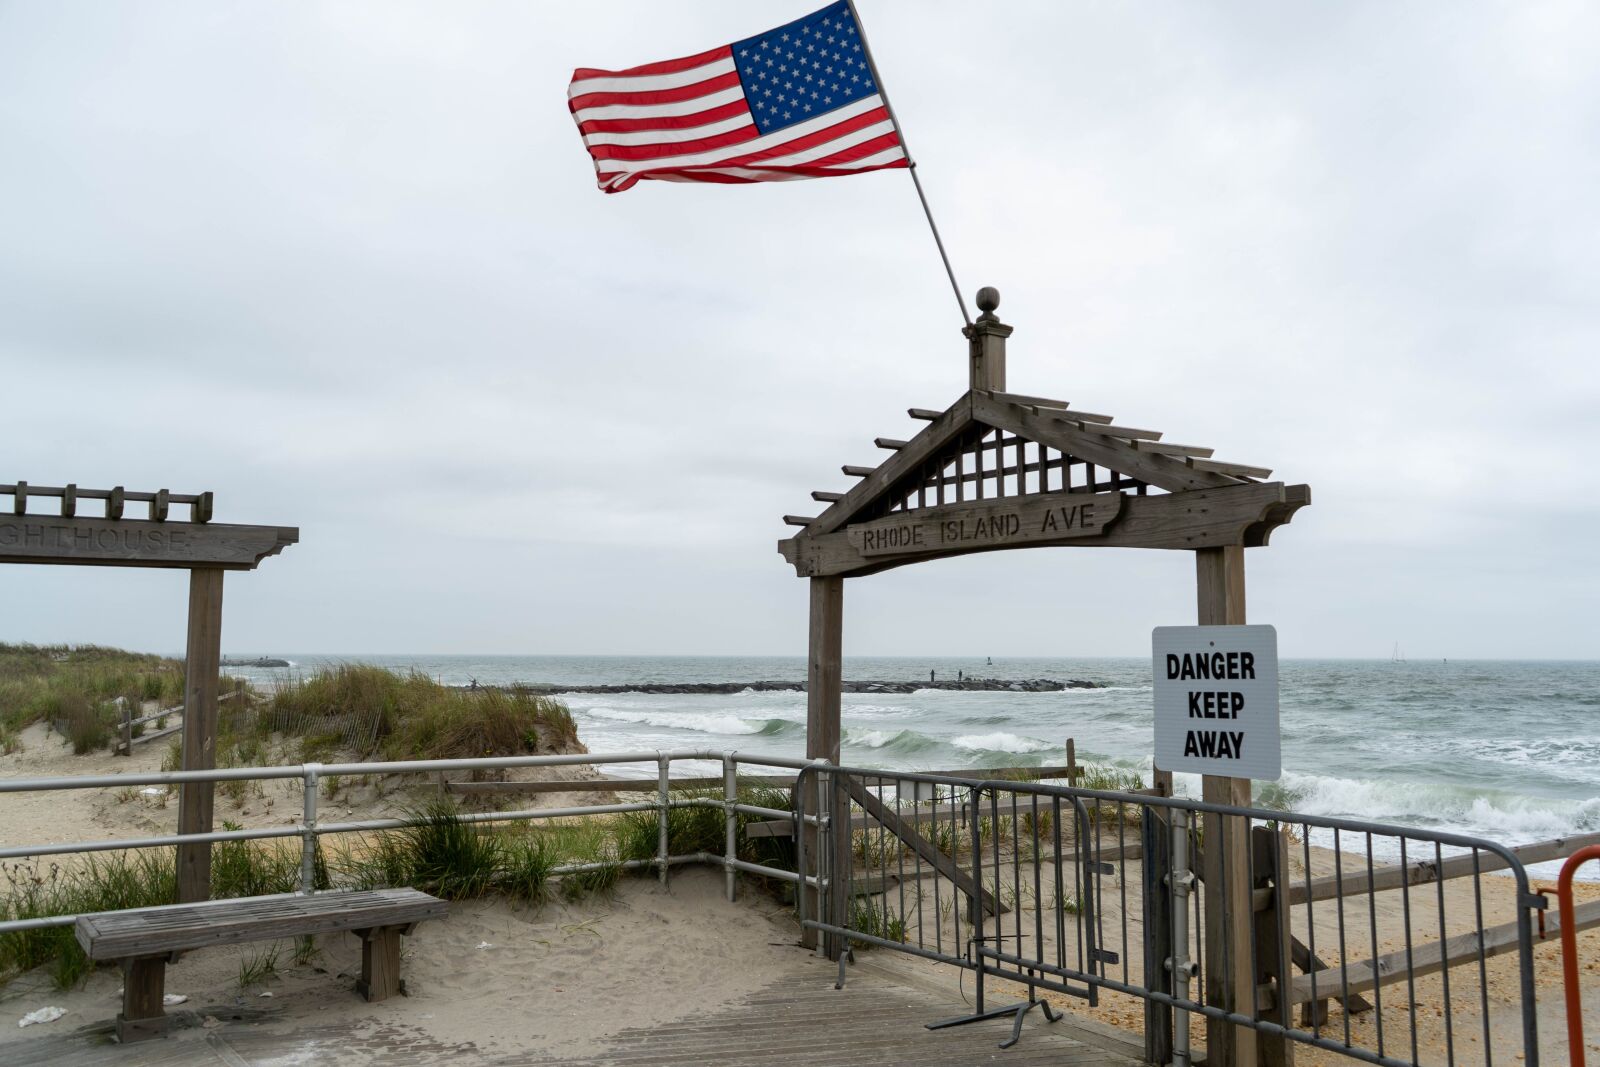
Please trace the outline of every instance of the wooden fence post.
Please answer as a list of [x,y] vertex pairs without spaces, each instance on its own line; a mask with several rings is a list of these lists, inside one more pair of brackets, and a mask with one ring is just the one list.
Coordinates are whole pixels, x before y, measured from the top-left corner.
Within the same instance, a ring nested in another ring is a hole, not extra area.
[[[224,570],[217,568],[197,568],[191,571],[183,726],[182,770],[199,770],[215,768]],[[209,899],[211,844],[207,842],[178,845],[177,851],[177,903],[188,903]],[[209,833],[213,828],[214,782],[192,782],[180,786],[178,834]]]
[[[1288,1003],[1292,975],[1289,942],[1289,911],[1286,892],[1289,866],[1287,841],[1276,828],[1254,827],[1251,833],[1252,861],[1256,878],[1255,888],[1269,889],[1266,907],[1254,915],[1255,942],[1257,949],[1255,980],[1258,987],[1272,989],[1272,1007],[1259,1015],[1286,1026],[1292,1025],[1292,1008]],[[1292,1067],[1294,1060],[1294,1042],[1283,1037],[1257,1033],[1259,1067]]]
[[[841,732],[840,715],[842,680],[843,577],[833,576],[809,579],[810,605],[808,647],[807,707],[807,759],[826,759],[835,765],[839,762]],[[831,857],[837,871],[842,847],[844,859],[848,860],[850,833],[847,801],[842,821],[837,819],[832,836],[834,847]],[[796,829],[806,834],[806,852],[817,872],[826,868],[820,853],[820,839],[814,827],[799,825]],[[838,958],[838,938],[825,938],[824,943],[830,958]],[[809,949],[816,946],[816,930],[804,930],[801,943]],[[820,893],[814,898],[820,915],[823,897]],[[842,925],[836,915],[833,921]]]

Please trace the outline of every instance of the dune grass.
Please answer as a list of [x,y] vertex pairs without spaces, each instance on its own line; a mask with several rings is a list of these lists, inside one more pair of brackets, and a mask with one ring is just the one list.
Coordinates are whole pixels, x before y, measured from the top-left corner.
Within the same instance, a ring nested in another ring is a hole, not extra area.
[[562,702],[520,689],[464,690],[443,685],[419,672],[397,673],[375,666],[351,663],[321,669],[299,681],[277,685],[268,708],[257,719],[258,731],[300,738],[302,759],[321,759],[342,747],[355,749],[363,758],[404,759],[436,759],[583,752],[571,714]]
[[0,644],[0,752],[14,752],[20,744],[19,731],[40,720],[59,727],[79,755],[105,747],[114,738],[121,715],[115,702],[120,698],[136,707],[150,701],[175,704],[181,702],[183,686],[182,664],[176,660],[90,645],[72,646],[62,645]]

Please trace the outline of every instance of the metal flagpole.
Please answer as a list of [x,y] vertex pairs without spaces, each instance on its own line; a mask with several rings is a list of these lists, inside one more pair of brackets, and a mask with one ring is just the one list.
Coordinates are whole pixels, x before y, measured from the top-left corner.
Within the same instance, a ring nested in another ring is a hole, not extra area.
[[909,170],[935,242],[966,325],[972,327],[972,321],[952,268],[939,231],[932,215],[930,207],[916,170],[916,163],[911,154],[885,85],[876,65],[863,23],[856,8],[854,0],[845,0],[860,34],[862,46],[873,80],[884,100],[885,106],[907,158]]

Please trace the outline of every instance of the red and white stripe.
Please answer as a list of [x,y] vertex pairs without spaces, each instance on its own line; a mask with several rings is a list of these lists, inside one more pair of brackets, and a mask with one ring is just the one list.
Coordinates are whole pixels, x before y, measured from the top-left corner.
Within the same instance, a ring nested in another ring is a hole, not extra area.
[[645,179],[693,182],[740,183],[838,176],[909,165],[903,147],[881,95],[875,94],[764,136],[759,134],[728,45],[698,55],[616,71],[578,68],[569,87],[569,107],[596,167],[599,188],[608,193],[620,192]]

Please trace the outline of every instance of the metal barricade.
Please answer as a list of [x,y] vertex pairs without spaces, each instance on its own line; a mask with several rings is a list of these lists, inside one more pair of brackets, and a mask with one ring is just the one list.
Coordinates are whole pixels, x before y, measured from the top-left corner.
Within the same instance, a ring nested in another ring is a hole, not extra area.
[[[823,813],[817,908],[801,910],[802,924],[835,940],[825,950],[863,943],[931,958],[976,973],[980,998],[974,1015],[947,1023],[1012,1016],[1014,1039],[1042,990],[1077,998],[1091,1009],[1109,995],[1144,1009],[1148,1061],[1187,1064],[1192,1020],[1214,1062],[1285,1062],[1290,1045],[1311,1046],[1381,1065],[1539,1063],[1533,991],[1533,919],[1547,901],[1532,892],[1519,855],[1493,842],[1452,833],[1148,795],[842,768],[815,768],[800,775]],[[992,1009],[982,1002],[985,985],[1016,990],[1018,1004]]]

